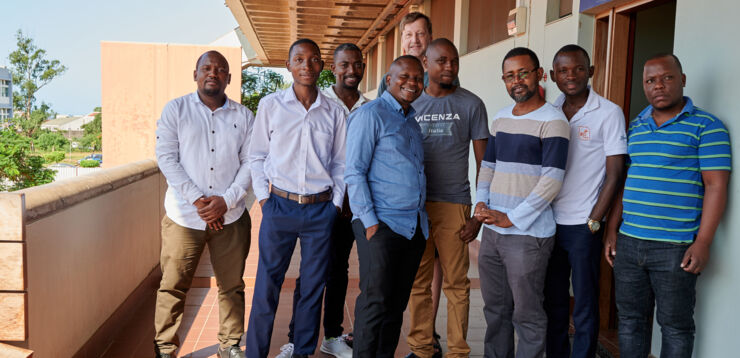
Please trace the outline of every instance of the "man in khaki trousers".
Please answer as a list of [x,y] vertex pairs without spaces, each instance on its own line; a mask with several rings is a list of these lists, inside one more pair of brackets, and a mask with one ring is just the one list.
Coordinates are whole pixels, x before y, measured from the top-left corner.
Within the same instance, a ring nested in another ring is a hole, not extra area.
[[243,275],[245,262],[249,250],[251,224],[245,201],[247,189],[252,183],[246,155],[254,117],[246,107],[227,98],[224,91],[231,78],[227,61],[219,52],[209,50],[198,59],[194,73],[197,91],[168,102],[157,125],[156,153],[160,169],[167,180],[168,185],[164,205],[167,213],[162,222],[162,244],[160,264],[163,274],[157,296],[155,315],[155,351],[158,357],[173,357],[180,343],[177,332],[183,316],[185,299],[201,255],[207,244],[218,287],[219,316],[218,353],[219,358],[234,358],[245,357],[239,346],[244,329],[245,304]]

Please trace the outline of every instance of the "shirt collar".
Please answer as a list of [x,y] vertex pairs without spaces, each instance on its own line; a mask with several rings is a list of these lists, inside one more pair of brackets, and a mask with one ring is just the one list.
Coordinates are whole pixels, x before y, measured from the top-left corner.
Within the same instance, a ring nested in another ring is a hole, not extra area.
[[[338,96],[334,91],[333,86],[329,86],[329,87],[322,91],[321,92],[326,96],[333,99],[339,103],[344,107],[347,107],[342,100]],[[361,94],[363,93],[358,90],[359,99],[355,103],[352,108],[347,108],[351,112],[361,106],[369,100]]]
[[[202,101],[199,96],[197,92],[198,91],[196,91],[192,93],[190,97],[191,101],[195,103],[199,103],[207,107]],[[217,108],[217,110],[222,109],[224,110],[229,109],[234,109],[234,107],[233,103],[229,100],[228,96],[226,96],[226,100],[223,106]]]
[[[588,85],[589,94],[586,102],[584,105],[576,114],[581,113],[585,114],[586,113],[598,109],[600,105],[598,99],[598,94],[592,89],[590,85]],[[561,93],[553,104],[555,106],[562,110],[562,107],[565,101],[565,94]]]
[[[685,104],[681,111],[675,116],[669,120],[664,123],[663,126],[677,120],[681,118],[684,113],[690,114],[694,114],[695,108],[693,102],[690,97],[686,96],[683,97]],[[652,120],[653,106],[649,104],[645,109],[638,114],[639,121],[644,121],[653,124],[655,124],[654,120]]]
[[381,96],[381,100],[385,101],[392,109],[394,111],[399,113],[405,117],[412,116],[415,114],[414,106],[410,105],[408,114],[404,116],[403,108],[397,100],[391,95],[389,91],[386,90]]
[[[289,88],[283,91],[283,99],[285,102],[294,101],[303,107],[303,106],[297,98],[292,84]],[[324,105],[324,103],[322,91],[317,87],[316,88],[318,93],[315,101],[311,105],[308,110],[319,107]]]

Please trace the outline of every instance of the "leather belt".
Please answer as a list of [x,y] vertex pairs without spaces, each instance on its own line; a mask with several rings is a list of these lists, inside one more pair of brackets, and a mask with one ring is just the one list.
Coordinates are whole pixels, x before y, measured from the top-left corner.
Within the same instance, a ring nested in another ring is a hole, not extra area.
[[309,194],[305,195],[288,192],[272,186],[271,189],[271,193],[283,198],[297,202],[299,204],[311,204],[315,203],[331,201],[333,196],[331,189],[329,189],[323,192],[315,194]]

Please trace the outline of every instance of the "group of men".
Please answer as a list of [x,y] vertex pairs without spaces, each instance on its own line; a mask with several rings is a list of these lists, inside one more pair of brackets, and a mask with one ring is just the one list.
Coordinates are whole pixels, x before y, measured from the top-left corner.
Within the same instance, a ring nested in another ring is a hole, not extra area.
[[[470,294],[468,243],[483,229],[478,262],[486,323],[485,357],[594,357],[597,346],[599,265],[602,250],[614,267],[621,356],[646,357],[649,351],[651,311],[655,303],[663,335],[662,357],[690,357],[693,346],[696,277],[708,260],[711,241],[724,209],[731,161],[729,135],[720,120],[698,108],[683,93],[685,78],[678,58],[670,54],[656,55],[644,63],[643,86],[650,105],[626,127],[622,109],[594,92],[587,84],[594,72],[586,50],[570,44],[556,52],[550,75],[562,93],[554,104],[547,103],[538,89],[544,72],[534,51],[514,47],[502,60],[502,79],[514,103],[489,118],[481,98],[459,86],[459,54],[451,40],[432,38],[431,21],[421,13],[410,13],[400,21],[403,55],[393,61],[375,100],[369,102],[358,90],[365,68],[359,47],[349,43],[336,47],[331,68],[337,83],[321,92],[315,84],[324,65],[317,43],[304,38],[292,44],[286,66],[293,76],[293,86],[261,99],[256,115],[224,95],[231,76],[224,56],[208,51],[197,60],[194,76],[198,91],[168,102],[158,123],[156,154],[168,183],[162,227],[161,280],[155,312],[155,349],[158,357],[175,356],[186,295],[202,252],[207,244],[218,285],[219,319],[219,357],[245,357],[239,345],[244,329],[244,262],[249,251],[251,222],[244,201],[250,185],[263,211],[259,235],[259,260],[246,337],[246,357],[263,358],[268,355],[281,287],[298,239],[301,246],[300,278],[296,280],[289,340],[278,357],[304,357],[315,353],[324,307],[322,351],[337,357],[394,357],[406,307],[410,309],[409,357],[440,357],[441,351],[434,329],[437,299],[433,293],[436,261],[447,300],[447,357],[469,356],[467,337]],[[354,332],[346,335],[343,326],[349,254],[356,241],[360,267],[360,293],[356,301]],[[475,201],[471,200],[468,159],[472,143],[477,177]],[[575,301],[572,314],[576,330],[572,350],[568,336],[571,282]],[[514,331],[519,338],[515,354]]]

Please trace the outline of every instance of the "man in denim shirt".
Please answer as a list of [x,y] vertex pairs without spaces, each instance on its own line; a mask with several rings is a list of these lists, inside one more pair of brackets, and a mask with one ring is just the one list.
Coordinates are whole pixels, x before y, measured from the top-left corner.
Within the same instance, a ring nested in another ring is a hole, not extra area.
[[348,186],[350,204],[353,214],[353,226],[360,264],[360,294],[357,299],[355,312],[354,357],[393,357],[399,338],[403,315],[429,232],[427,215],[424,206],[426,191],[421,130],[414,117],[415,112],[411,105],[423,91],[423,68],[419,60],[412,56],[401,56],[392,63],[387,81],[388,89],[381,97],[361,107],[350,116],[347,139],[347,154],[345,180]]

